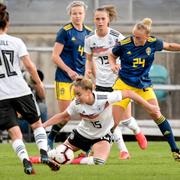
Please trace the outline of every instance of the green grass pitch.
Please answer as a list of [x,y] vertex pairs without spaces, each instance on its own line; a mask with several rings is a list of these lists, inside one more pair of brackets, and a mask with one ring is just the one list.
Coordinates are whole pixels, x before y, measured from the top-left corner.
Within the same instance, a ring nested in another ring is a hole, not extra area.
[[[119,160],[118,157],[119,152],[116,146],[117,145],[113,145],[111,153],[106,165],[102,166],[72,165],[67,165],[61,166],[60,171],[56,172],[52,172],[47,166],[38,164],[34,165],[36,171],[36,175],[28,175],[24,174],[22,166],[19,160],[16,156],[12,149],[10,144],[0,144],[0,180],[26,180],[30,179],[39,180],[176,180],[180,179],[180,162],[175,162],[172,157],[168,144],[165,142],[149,142],[148,150],[141,150],[138,146],[136,142],[126,142],[127,146],[132,157],[130,160]],[[30,155],[37,155],[38,151],[35,144],[26,144]]]

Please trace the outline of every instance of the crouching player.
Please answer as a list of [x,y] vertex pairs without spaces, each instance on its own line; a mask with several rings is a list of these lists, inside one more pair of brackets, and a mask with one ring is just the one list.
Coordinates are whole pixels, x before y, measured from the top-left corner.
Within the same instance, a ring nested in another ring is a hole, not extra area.
[[143,105],[146,110],[150,113],[157,113],[160,109],[156,106],[152,105],[148,103],[135,93],[131,91],[127,91],[125,90],[121,91],[107,92],[93,92],[93,86],[92,82],[88,79],[82,77],[78,77],[73,84],[74,86],[75,98],[64,112],[57,114],[44,123],[43,126],[46,127],[56,124],[60,123],[63,121],[69,121],[73,115],[80,115],[82,119],[76,129],[74,129],[70,135],[64,143],[65,144],[71,147],[71,149],[75,152],[79,150],[87,151],[91,148],[93,152],[93,156],[85,157],[81,157],[72,161],[72,164],[96,164],[100,165],[104,164],[108,157],[110,152],[112,136],[111,130],[114,125],[114,121],[113,121],[111,104],[126,98],[130,98],[139,103]]

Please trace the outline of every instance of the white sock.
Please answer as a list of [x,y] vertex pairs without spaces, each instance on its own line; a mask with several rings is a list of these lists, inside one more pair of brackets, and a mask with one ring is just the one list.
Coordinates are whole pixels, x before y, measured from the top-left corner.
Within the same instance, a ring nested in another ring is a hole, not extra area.
[[140,133],[140,128],[137,123],[137,122],[134,117],[131,117],[131,118],[124,120],[121,121],[121,124],[127,127],[132,130],[135,135],[139,133]]
[[39,127],[39,128],[34,129],[33,135],[34,134],[35,141],[40,151],[41,148],[42,149],[46,151],[47,151],[48,147],[47,146],[47,137],[45,129],[43,127]]
[[82,158],[82,161],[81,159],[80,164],[94,165],[94,160],[93,156],[88,156],[90,157],[86,157]]
[[115,129],[113,134],[114,136],[115,143],[117,144],[120,151],[123,151],[128,152],[128,150],[126,146],[122,135],[121,130],[119,127],[115,127],[117,128]]
[[17,155],[22,162],[25,157],[28,161],[29,159],[29,158],[25,145],[22,140],[23,139],[16,139],[16,140],[12,142],[12,146]]

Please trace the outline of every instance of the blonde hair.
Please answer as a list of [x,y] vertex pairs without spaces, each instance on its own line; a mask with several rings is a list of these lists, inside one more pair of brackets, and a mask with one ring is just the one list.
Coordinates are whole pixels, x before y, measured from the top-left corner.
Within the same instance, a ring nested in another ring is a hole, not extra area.
[[80,6],[84,7],[85,12],[86,11],[88,7],[83,1],[73,1],[70,3],[69,4],[66,9],[69,16],[70,14],[71,16],[71,9],[74,7]]
[[145,30],[146,32],[146,34],[150,34],[151,33],[152,19],[150,18],[144,18],[144,19],[136,24],[133,29],[133,33],[135,30]]
[[103,11],[107,12],[107,13],[109,17],[110,22],[112,22],[112,21],[117,19],[117,12],[115,6],[111,5],[105,5],[101,7],[96,9],[96,11]]
[[77,87],[80,87],[85,90],[91,90],[92,92],[93,88],[93,84],[91,80],[86,78],[82,76],[78,76],[74,82],[73,83],[74,88],[75,87],[79,86]]

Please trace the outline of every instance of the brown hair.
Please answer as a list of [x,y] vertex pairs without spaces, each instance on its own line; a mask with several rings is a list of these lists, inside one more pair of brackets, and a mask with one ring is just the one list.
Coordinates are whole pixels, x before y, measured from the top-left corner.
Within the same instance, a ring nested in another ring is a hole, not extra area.
[[109,17],[110,22],[113,22],[111,21],[116,20],[117,16],[117,12],[115,6],[111,5],[104,5],[104,6],[97,8],[96,11],[103,11],[107,12],[107,13]]
[[85,90],[91,90],[92,92],[93,88],[93,84],[91,80],[86,78],[82,76],[78,76],[74,82],[73,81],[73,86],[76,87],[78,86]]
[[9,14],[6,9],[6,5],[5,5],[1,3],[0,4],[0,29],[4,30],[6,26],[9,21]]
[[152,21],[151,18],[144,18],[144,19],[136,24],[135,25],[133,29],[133,33],[135,30],[145,30],[146,32],[146,34],[150,34],[151,32]]

